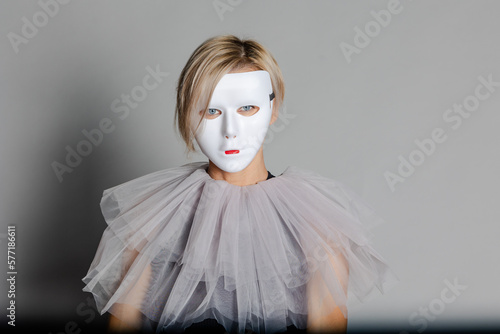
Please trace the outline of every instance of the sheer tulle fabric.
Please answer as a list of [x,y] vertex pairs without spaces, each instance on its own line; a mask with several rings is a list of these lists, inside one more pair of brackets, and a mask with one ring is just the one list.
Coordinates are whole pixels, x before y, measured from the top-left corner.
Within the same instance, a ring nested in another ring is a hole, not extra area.
[[101,206],[107,225],[88,273],[82,280],[87,284],[83,290],[93,293],[100,313],[113,312],[113,304],[129,304],[142,312],[143,316],[154,323],[158,331],[180,331],[207,318],[214,318],[231,333],[243,332],[247,329],[264,333],[284,331],[289,324],[305,330],[308,313],[316,307],[318,312],[331,312],[336,305],[346,314],[347,292],[363,301],[374,289],[384,293],[389,284],[397,281],[385,262],[370,244],[365,225],[379,219],[363,200],[340,183],[291,165],[280,175],[253,185],[241,187],[211,178],[206,171],[208,162],[197,162],[152,173],[104,191]]

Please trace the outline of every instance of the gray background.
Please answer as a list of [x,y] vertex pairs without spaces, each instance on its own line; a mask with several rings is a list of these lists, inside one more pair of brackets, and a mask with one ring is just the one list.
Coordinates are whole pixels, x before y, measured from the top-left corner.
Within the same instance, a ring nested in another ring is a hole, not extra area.
[[[355,29],[375,21],[371,11],[387,10],[388,1],[232,1],[228,10],[219,16],[212,1],[73,1],[62,5],[16,52],[8,36],[12,33],[22,35],[23,17],[32,22],[42,7],[38,1],[2,1],[0,13],[0,47],[1,253],[6,254],[6,225],[17,226],[17,284],[18,322],[40,319],[59,321],[52,329],[62,331],[65,322],[74,321],[80,326],[104,322],[101,318],[92,320],[78,309],[90,294],[83,293],[81,279],[87,272],[105,226],[99,207],[102,190],[154,171],[206,159],[201,153],[186,159],[183,143],[173,129],[176,79],[192,51],[208,37],[229,33],[258,40],[272,52],[281,67],[286,83],[285,105],[287,117],[281,117],[265,145],[266,168],[278,176],[287,166],[296,165],[344,182],[369,201],[386,222],[373,228],[375,248],[382,254],[402,281],[388,293],[350,309],[349,329],[378,323],[413,332],[423,327],[410,321],[410,316],[421,308],[437,307],[447,280],[457,281],[467,288],[427,323],[428,328],[458,324],[486,324],[497,320],[500,308],[499,223],[500,154],[499,150],[500,86],[454,130],[443,118],[446,110],[472,96],[481,76],[500,82],[499,1],[400,1],[400,11],[348,62],[340,47],[342,42],[354,45]],[[81,131],[96,129],[103,118],[110,118],[115,127],[72,171],[58,180],[52,166],[54,161],[64,163],[67,145],[74,149],[85,137]],[[387,171],[397,173],[400,155],[407,159],[418,147],[414,141],[429,138],[434,128],[442,128],[448,138],[392,191],[383,175]],[[171,74],[122,120],[110,109],[113,101],[141,84],[148,67],[157,67]],[[2,309],[7,306],[5,280],[1,291]],[[2,256],[2,268],[6,268],[6,256]]]

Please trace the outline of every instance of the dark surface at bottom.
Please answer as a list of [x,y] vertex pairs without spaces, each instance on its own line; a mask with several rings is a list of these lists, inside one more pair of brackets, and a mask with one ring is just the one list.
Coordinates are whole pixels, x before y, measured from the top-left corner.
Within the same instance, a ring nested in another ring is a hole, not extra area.
[[[40,320],[17,318],[15,327],[9,326],[6,322],[0,323],[0,333],[24,333],[63,334],[94,334],[107,333],[107,318],[103,316],[95,318],[87,323],[76,318],[74,321],[60,320],[49,321],[40,319]],[[348,325],[347,334],[385,333],[392,334],[412,334],[457,333],[500,333],[500,325],[494,324],[471,324],[469,325],[452,325],[448,328],[443,328],[439,330],[429,328],[422,332],[418,332],[416,329],[412,330],[390,327],[392,326],[382,327],[376,325],[372,327],[368,325],[362,329],[350,330]],[[217,325],[222,327],[221,333],[225,333],[223,327],[216,322],[215,319],[205,319],[208,321],[194,324],[186,329],[185,333],[217,333]],[[290,325],[290,330],[285,333],[306,333],[306,330],[293,330]],[[207,328],[211,326],[216,328]]]
[[[222,334],[227,333],[224,327],[220,324],[214,319],[209,318],[201,322],[195,323],[186,329],[185,333],[189,334],[198,333],[218,333]],[[292,325],[287,327],[287,331],[281,333],[306,333],[306,330],[300,330]],[[244,333],[251,334],[256,333],[249,330]]]

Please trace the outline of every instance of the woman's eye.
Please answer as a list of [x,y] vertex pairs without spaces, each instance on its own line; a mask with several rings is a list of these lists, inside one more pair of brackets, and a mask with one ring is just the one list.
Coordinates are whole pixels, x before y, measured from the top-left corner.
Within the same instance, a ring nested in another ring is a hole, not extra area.
[[260,108],[256,106],[251,105],[247,105],[239,108],[240,113],[241,112],[244,112],[245,116],[250,116],[256,113]]
[[210,119],[215,118],[219,116],[221,112],[217,109],[213,108],[208,108],[205,113],[205,117]]

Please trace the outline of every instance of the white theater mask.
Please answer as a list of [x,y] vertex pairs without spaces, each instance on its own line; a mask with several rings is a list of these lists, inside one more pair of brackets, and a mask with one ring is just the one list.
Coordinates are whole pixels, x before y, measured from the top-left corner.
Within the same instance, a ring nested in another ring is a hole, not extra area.
[[[195,134],[195,138],[202,151],[217,167],[227,172],[239,172],[248,166],[256,155],[263,143],[271,120],[274,94],[269,73],[265,71],[260,70],[248,72],[225,74],[215,88],[207,110],[199,111],[205,115],[202,123]],[[193,118],[192,129],[196,126],[200,113]]]

